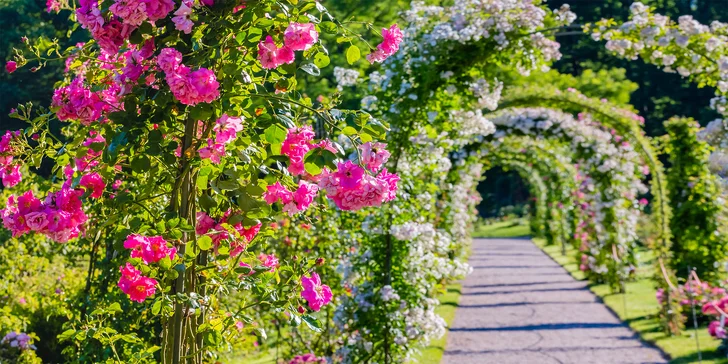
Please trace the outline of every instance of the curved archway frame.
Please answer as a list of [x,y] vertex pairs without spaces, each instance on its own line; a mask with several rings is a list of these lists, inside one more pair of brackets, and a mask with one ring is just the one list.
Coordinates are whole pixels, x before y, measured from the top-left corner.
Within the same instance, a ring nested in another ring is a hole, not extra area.
[[[536,171],[540,179],[546,177],[547,183],[542,179],[538,182],[546,189],[548,202],[553,203],[558,202],[565,206],[573,206],[573,196],[578,187],[574,182],[577,172],[572,164],[564,162],[559,156],[569,156],[566,150],[558,154],[553,148],[566,147],[554,145],[551,149],[548,144],[555,141],[539,140],[526,136],[512,136],[497,144],[495,148],[481,157],[495,165],[501,165],[512,162],[517,163],[529,171]],[[555,224],[545,224],[548,229],[546,236],[548,242],[562,245],[563,251],[567,242],[573,243],[573,232],[567,221],[572,220],[575,213],[573,208],[566,209],[567,213],[563,213],[564,209],[551,209],[546,205],[541,206],[552,213],[546,213],[544,217],[551,216],[551,221]]]
[[513,88],[501,101],[500,108],[505,108],[521,106],[552,106],[559,109],[577,108],[589,112],[604,125],[614,129],[637,147],[634,149],[642,156],[649,167],[652,175],[651,189],[656,207],[653,213],[659,232],[658,240],[662,243],[653,248],[658,251],[659,258],[666,261],[670,256],[670,237],[669,218],[671,214],[666,186],[666,179],[662,163],[658,160],[656,150],[644,133],[637,119],[635,114],[617,107],[608,103],[593,99],[576,92],[564,92],[551,88]]

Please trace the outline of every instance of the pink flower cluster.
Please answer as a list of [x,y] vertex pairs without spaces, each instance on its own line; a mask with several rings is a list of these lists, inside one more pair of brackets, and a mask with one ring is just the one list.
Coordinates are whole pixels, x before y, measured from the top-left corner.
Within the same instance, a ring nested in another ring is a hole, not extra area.
[[183,0],[180,5],[180,7],[176,10],[172,19],[176,29],[185,33],[186,34],[190,34],[194,25],[192,21],[189,17],[192,13],[193,1],[189,0]]
[[[319,183],[319,187],[327,191],[327,195],[341,210],[357,210],[367,207],[380,205],[396,198],[397,184],[400,178],[395,174],[388,173],[385,167],[377,176],[368,173],[364,168],[350,161],[338,164],[337,172],[330,172],[325,170]],[[382,165],[375,161],[374,165],[378,168]],[[383,158],[382,164],[387,158]]]
[[272,69],[279,67],[280,65],[293,63],[295,59],[295,55],[294,51],[304,51],[310,49],[318,40],[318,33],[315,28],[315,25],[311,23],[302,24],[293,22],[287,28],[284,33],[284,46],[278,47],[272,37],[268,36],[258,44],[258,58],[263,68]]
[[[691,277],[691,281],[678,286],[677,291],[673,293],[683,307],[683,312],[690,312],[690,308],[691,304],[702,305],[702,314],[715,317],[719,320],[712,321],[709,325],[708,330],[710,335],[719,339],[724,339],[728,338],[728,334],[726,333],[725,322],[722,316],[728,312],[728,293],[725,288],[711,286],[709,283],[698,280],[696,275]],[[663,289],[658,289],[656,296],[658,303],[663,304],[665,297],[665,293]]]
[[9,229],[15,237],[32,231],[43,234],[57,242],[64,243],[78,236],[82,229],[82,225],[87,221],[87,217],[82,208],[82,202],[80,198],[83,194],[82,190],[65,187],[54,193],[49,193],[44,201],[37,199],[30,190],[19,197],[10,196],[4,209],[0,211],[5,228]]
[[[120,86],[119,95],[124,95],[130,92],[144,72],[150,69],[151,65],[144,62],[153,55],[155,48],[154,40],[152,39],[147,41],[138,49],[131,49],[120,55],[114,65],[112,62],[112,70],[116,71],[116,75],[114,81]],[[117,71],[118,65],[123,60],[123,66],[120,73]],[[153,73],[147,76],[147,83],[149,84],[150,77],[154,77]]]
[[225,145],[235,140],[237,136],[237,134],[243,130],[242,119],[241,117],[232,117],[224,114],[217,120],[213,129],[214,137],[207,140],[207,146],[200,149],[199,154],[202,159],[210,159],[212,163],[219,164],[221,159],[225,154]]
[[303,288],[300,296],[307,301],[310,308],[315,311],[319,311],[321,307],[326,305],[332,300],[332,293],[330,287],[326,285],[323,285],[318,274],[312,272],[311,277],[301,276],[301,284]]
[[724,339],[728,338],[728,334],[726,333],[725,322],[725,318],[721,318],[728,310],[728,296],[725,296],[725,291],[723,291],[724,296],[717,300],[711,301],[703,305],[702,309],[702,313],[707,315],[714,316],[718,319],[710,323],[708,329],[709,334],[714,337],[720,339]]
[[98,198],[102,197],[106,185],[102,178],[98,173],[94,172],[89,174],[84,175],[80,178],[79,185],[85,188],[90,193],[90,197],[94,198]]
[[20,137],[23,131],[19,130],[14,132],[8,131],[0,138],[0,178],[4,187],[8,188],[17,185],[22,180],[22,176],[20,172],[20,163],[14,163],[14,152],[11,144],[14,139]]
[[156,286],[158,282],[155,279],[143,276],[140,271],[135,268],[130,263],[126,263],[125,266],[120,267],[121,276],[118,283],[120,290],[129,296],[130,300],[141,303],[145,301],[150,296],[154,295],[156,291]]
[[173,10],[175,4],[173,0],[116,0],[109,8],[110,12],[122,19],[124,24],[128,24],[135,27],[140,25],[148,19],[151,23],[164,18]]
[[380,169],[383,165],[387,161],[391,154],[386,150],[386,144],[382,143],[377,143],[367,142],[359,147],[361,158],[361,163],[369,169],[376,172]]
[[270,272],[274,272],[279,266],[279,261],[277,257],[273,254],[269,254],[261,253],[258,257],[258,259],[261,263],[261,265],[267,267],[271,268]]
[[389,29],[385,28],[382,29],[383,42],[378,45],[376,50],[368,55],[367,56],[367,60],[371,63],[382,62],[399,50],[399,45],[403,39],[403,35],[397,24],[392,24]]
[[212,238],[216,251],[221,241],[226,240],[230,240],[230,256],[238,256],[254,238],[260,230],[262,224],[258,224],[249,228],[245,228],[240,222],[234,225],[228,225],[243,239],[239,240],[226,228],[228,218],[231,214],[230,210],[218,221],[212,218],[204,212],[198,212],[196,216],[197,221],[196,230],[197,235],[208,235]]
[[[100,156],[102,155],[103,149],[98,151],[98,152],[91,148],[92,144],[98,143],[105,144],[106,141],[104,137],[96,131],[91,131],[90,136],[84,141],[82,145],[88,148],[83,156],[75,158],[74,163],[76,171],[83,172],[95,167],[99,165]],[[74,169],[72,165],[69,164],[64,172],[66,173],[66,177],[70,179],[72,178]]]
[[[123,23],[114,17],[109,20],[102,14],[99,8],[98,0],[79,0],[79,7],[76,11],[76,15],[79,22],[83,28],[89,30],[94,38],[102,49],[110,53],[117,53],[131,33],[136,29],[136,25],[131,24],[126,21]],[[137,22],[137,10],[133,7],[139,3],[130,1],[128,6],[122,6],[118,7],[125,16],[129,16],[132,22]]]
[[63,121],[68,120],[77,120],[84,125],[89,125],[94,122],[99,121],[104,111],[110,110],[110,106],[105,103],[100,92],[94,92],[84,86],[83,79],[79,77],[75,79],[68,85],[55,90],[52,99],[52,106],[58,108],[56,113],[59,120]]
[[149,237],[136,234],[130,234],[124,242],[124,248],[132,250],[131,255],[132,258],[141,258],[145,264],[157,263],[167,256],[170,260],[174,260],[177,253],[176,248],[167,244],[169,243],[160,236],[153,236]]
[[210,69],[203,68],[193,71],[188,67],[182,64],[182,54],[174,48],[163,48],[157,59],[158,65],[165,73],[167,82],[174,96],[182,103],[186,105],[195,105],[203,102],[210,103],[219,97],[219,84],[214,73]]
[[317,148],[327,149],[333,153],[338,153],[328,140],[323,140],[318,143],[313,142],[315,134],[311,126],[304,126],[300,128],[292,128],[288,130],[287,136],[282,144],[281,149],[282,154],[289,157],[290,161],[288,171],[295,176],[305,174],[304,159],[305,155],[311,150]]
[[22,350],[32,349],[34,350],[37,348],[31,344],[31,337],[25,333],[18,333],[11,331],[3,337],[0,343],[9,345],[10,347],[15,348]]
[[316,196],[319,189],[317,185],[311,184],[305,181],[301,180],[298,187],[295,192],[292,192],[278,182],[268,187],[267,191],[263,196],[265,200],[269,205],[280,201],[283,205],[283,210],[292,216],[299,212],[304,211],[311,205]]
[[308,353],[303,355],[298,355],[291,360],[288,364],[305,364],[309,363],[320,364],[326,364],[327,362],[325,358],[323,357],[319,358],[317,357],[312,353]]

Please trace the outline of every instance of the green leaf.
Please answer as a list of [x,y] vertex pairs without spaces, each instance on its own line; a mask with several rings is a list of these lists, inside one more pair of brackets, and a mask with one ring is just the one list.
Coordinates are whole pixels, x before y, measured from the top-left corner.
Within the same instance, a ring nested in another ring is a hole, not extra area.
[[309,63],[305,64],[304,64],[299,68],[303,71],[311,75],[316,76],[320,76],[321,73],[319,67],[318,68],[315,64]]
[[217,204],[215,200],[211,196],[207,194],[204,194],[200,196],[199,200],[200,206],[204,209],[208,211],[211,210],[217,206]]
[[111,313],[122,312],[123,310],[122,311],[120,304],[117,302],[113,302],[107,309],[107,311]]
[[319,24],[320,29],[324,32],[332,34],[336,34],[337,32],[337,27],[335,23],[328,21],[324,21]]
[[361,58],[361,54],[359,49],[356,45],[352,45],[347,49],[346,53],[346,57],[347,61],[351,66]]
[[209,250],[212,246],[212,238],[206,235],[197,239],[197,245],[201,250],[205,251]]
[[319,174],[322,172],[322,168],[317,165],[316,163],[312,162],[305,162],[304,166],[307,173],[314,176]]
[[234,181],[228,180],[226,181],[218,181],[217,183],[217,187],[222,190],[234,190],[238,188],[238,183]]
[[153,315],[157,315],[160,313],[162,304],[162,300],[160,299],[159,299],[154,302],[154,303],[151,310]]
[[264,136],[266,141],[271,144],[275,144],[282,143],[285,139],[287,135],[287,130],[281,126],[277,124],[273,124],[265,130]]
[[350,126],[346,126],[342,131],[343,134],[349,136],[354,135],[357,133],[356,129]]
[[313,59],[314,63],[317,67],[322,68],[327,67],[330,63],[330,58],[325,54],[321,52],[320,52],[315,55]]
[[323,330],[321,323],[315,318],[312,316],[308,315],[304,315],[301,317],[310,329],[316,332],[322,332]]
[[64,341],[69,339],[75,336],[76,332],[76,330],[70,329],[65,331],[59,335],[58,336],[59,341]]
[[142,173],[147,171],[151,169],[151,161],[147,156],[143,155],[141,155],[131,161],[131,166],[133,171],[138,173]]
[[262,29],[261,29],[257,27],[251,27],[248,32],[248,38],[247,38],[249,42],[256,43],[262,38]]
[[189,109],[190,113],[190,117],[196,120],[207,120],[211,118],[213,114],[214,110],[212,105],[207,103],[201,103]]
[[172,263],[169,257],[165,257],[159,261],[159,265],[162,269],[167,270],[170,268],[171,268]]

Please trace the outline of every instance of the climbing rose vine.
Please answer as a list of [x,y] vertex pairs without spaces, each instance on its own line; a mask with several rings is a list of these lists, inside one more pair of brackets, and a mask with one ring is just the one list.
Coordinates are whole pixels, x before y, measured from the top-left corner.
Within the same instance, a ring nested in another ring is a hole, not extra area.
[[[0,174],[4,188],[17,188],[0,211],[4,227],[20,240],[40,235],[68,245],[90,259],[83,309],[65,323],[62,339],[69,343],[68,358],[103,362],[111,357],[122,362],[202,362],[229,348],[226,341],[265,336],[263,328],[251,317],[272,308],[317,332],[321,325],[316,314],[332,302],[334,294],[316,270],[325,270],[324,263],[282,254],[279,225],[285,219],[339,209],[349,211],[380,207],[397,197],[399,176],[383,167],[389,156],[384,140],[388,126],[364,112],[336,109],[336,104],[314,101],[297,90],[298,81],[314,81],[331,61],[321,33],[345,35],[351,45],[377,44],[378,33],[362,34],[335,19],[321,3],[309,0],[239,2],[204,0],[120,0],[104,3],[94,0],[48,1],[48,12],[71,10],[71,16],[91,40],[63,50],[56,42],[49,52],[39,52],[40,41],[27,41],[6,64],[8,74],[26,66],[36,70],[58,58],[66,62],[66,73],[53,94],[50,109],[28,103],[12,111],[11,116],[28,123],[25,129],[4,134],[0,140]],[[381,45],[368,49],[369,62],[381,62],[396,54],[403,37],[396,23],[383,31]],[[54,172],[48,184],[21,183],[29,166],[37,166],[50,159]],[[314,354],[291,355],[291,362],[320,362]],[[28,346],[29,339],[16,335],[5,339]],[[60,133],[49,130],[52,119],[62,122]],[[342,146],[337,138],[345,127],[348,145]],[[144,316],[144,330],[135,323]]]

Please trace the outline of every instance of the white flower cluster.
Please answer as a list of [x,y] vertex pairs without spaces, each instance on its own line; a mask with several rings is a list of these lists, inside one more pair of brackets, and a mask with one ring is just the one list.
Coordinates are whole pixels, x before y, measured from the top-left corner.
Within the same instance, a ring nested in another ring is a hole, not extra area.
[[448,201],[449,209],[446,216],[450,227],[450,232],[453,236],[453,240],[463,245],[469,243],[470,233],[473,224],[477,218],[478,214],[476,207],[481,201],[482,198],[476,189],[479,182],[482,178],[483,172],[482,164],[476,164],[471,167],[463,171],[460,175],[460,180],[455,184],[446,187],[446,192],[449,197]]
[[478,109],[474,111],[470,111],[456,110],[451,112],[451,120],[456,123],[457,127],[456,129],[459,139],[455,141],[455,145],[461,145],[466,142],[470,142],[477,137],[484,137],[493,134],[496,130],[494,124],[483,115],[481,110]]
[[477,106],[480,108],[486,108],[492,111],[496,109],[500,100],[503,87],[503,83],[495,79],[492,87],[484,78],[480,78],[469,84],[469,88],[477,100]]
[[682,77],[697,76],[698,80],[717,87],[723,93],[728,92],[728,25],[714,20],[709,26],[700,23],[689,15],[679,16],[677,23],[665,16],[651,12],[649,7],[639,2],[635,2],[630,6],[631,18],[616,28],[608,27],[608,20],[603,20],[590,30],[595,40],[607,40],[606,46],[608,50],[622,57],[634,60],[640,57],[649,62],[664,67],[665,72],[678,72]]
[[334,68],[334,76],[339,88],[357,85],[356,84],[360,75],[359,71],[354,69],[349,69],[338,66]]

